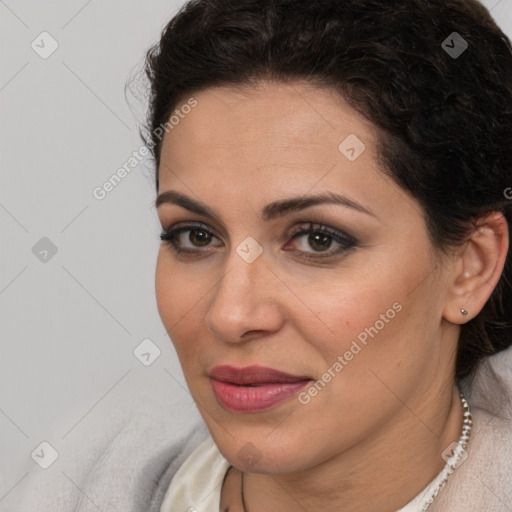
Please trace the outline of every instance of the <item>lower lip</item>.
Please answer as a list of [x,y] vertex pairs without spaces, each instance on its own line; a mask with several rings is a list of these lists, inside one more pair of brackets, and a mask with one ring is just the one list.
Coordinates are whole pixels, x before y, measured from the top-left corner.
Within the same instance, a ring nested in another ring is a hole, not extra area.
[[241,386],[212,379],[212,386],[219,403],[225,408],[231,411],[238,412],[256,412],[265,410],[273,407],[294,395],[307,385],[310,381],[300,381],[288,383],[272,383],[255,386]]

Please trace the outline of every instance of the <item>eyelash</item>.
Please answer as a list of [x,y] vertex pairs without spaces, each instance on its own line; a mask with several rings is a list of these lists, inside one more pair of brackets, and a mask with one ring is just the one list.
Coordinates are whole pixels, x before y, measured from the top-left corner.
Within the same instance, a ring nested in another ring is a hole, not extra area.
[[[292,251],[305,254],[305,258],[311,260],[317,260],[332,258],[340,255],[353,248],[357,245],[357,240],[349,236],[332,229],[325,225],[310,223],[300,225],[291,230],[289,235],[293,241],[303,235],[316,234],[322,234],[326,235],[336,242],[343,246],[337,250],[326,254],[326,251],[316,253],[319,255],[312,255],[304,251]],[[160,239],[167,245],[177,254],[193,256],[196,256],[207,251],[201,249],[195,250],[184,249],[179,246],[176,240],[181,233],[189,231],[203,231],[217,238],[204,224],[188,224],[172,228],[165,231],[160,235]]]

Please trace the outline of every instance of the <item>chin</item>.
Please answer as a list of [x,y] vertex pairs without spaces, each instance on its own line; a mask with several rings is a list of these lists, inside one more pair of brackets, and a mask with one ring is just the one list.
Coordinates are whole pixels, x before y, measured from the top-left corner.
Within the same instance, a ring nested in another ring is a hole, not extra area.
[[[210,419],[208,426],[212,437],[222,455],[234,466],[242,471],[266,474],[283,474],[301,471],[318,463],[313,459],[318,456],[318,448],[309,443],[306,434],[302,438],[290,436],[290,433],[283,430],[279,433],[273,432],[271,427],[267,426],[239,428],[234,428],[232,424],[217,424]],[[306,452],[304,446],[308,447]]]

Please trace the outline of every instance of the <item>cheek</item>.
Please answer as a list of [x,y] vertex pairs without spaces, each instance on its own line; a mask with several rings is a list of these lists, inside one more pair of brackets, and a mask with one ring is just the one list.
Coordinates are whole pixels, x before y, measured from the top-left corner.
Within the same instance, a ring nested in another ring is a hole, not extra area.
[[187,361],[200,355],[200,338],[199,331],[202,325],[199,319],[204,317],[209,297],[208,290],[212,287],[204,285],[205,281],[196,278],[177,266],[165,252],[168,248],[162,247],[157,260],[155,275],[155,291],[158,311],[163,324],[173,344],[182,365],[188,366]]
[[167,330],[171,327],[173,318],[177,313],[176,306],[180,307],[177,298],[176,288],[175,284],[179,277],[172,273],[171,267],[166,260],[164,253],[163,255],[164,248],[161,248],[157,260],[155,275],[155,291],[158,311],[163,322]]
[[183,338],[176,335],[178,331],[187,326],[187,315],[194,315],[193,304],[195,298],[190,290],[186,289],[192,284],[183,277],[183,272],[177,272],[175,266],[171,263],[169,258],[165,253],[165,248],[162,248],[158,257],[155,275],[155,288],[158,311],[161,319],[171,339],[176,346],[176,340]]
[[316,378],[321,381],[317,386],[318,392],[311,388],[310,397],[316,401],[312,408],[320,410],[331,401],[344,405],[343,412],[353,407],[362,411],[361,403],[367,403],[374,407],[378,406],[375,397],[386,391],[386,386],[396,390],[403,390],[404,383],[414,381],[415,375],[421,375],[420,363],[423,357],[424,348],[417,347],[414,342],[417,337],[417,327],[413,321],[415,316],[410,314],[417,306],[408,294],[410,282],[407,278],[399,282],[391,276],[385,277],[381,277],[338,286],[326,293],[319,293],[310,298],[311,309],[317,314],[295,319],[300,322],[303,339],[309,344],[309,359]]
[[309,299],[312,311],[307,321],[304,317],[301,322],[309,340],[316,345],[318,350],[327,354],[331,357],[341,354],[350,349],[352,341],[357,340],[362,344],[369,339],[371,334],[378,335],[383,334],[388,331],[391,324],[400,322],[400,312],[403,308],[403,300],[399,299],[405,295],[396,289],[396,284],[392,288],[381,283],[367,280],[354,283],[346,283],[333,289],[332,284],[328,294],[319,292],[316,296]]
[[201,297],[205,292],[204,286],[188,272],[186,266],[176,262],[173,259],[168,253],[169,249],[163,245],[159,253],[156,266],[155,279],[155,288],[157,304],[160,315],[166,326],[168,328],[179,322],[185,321],[188,314],[195,315],[194,305],[199,303]]

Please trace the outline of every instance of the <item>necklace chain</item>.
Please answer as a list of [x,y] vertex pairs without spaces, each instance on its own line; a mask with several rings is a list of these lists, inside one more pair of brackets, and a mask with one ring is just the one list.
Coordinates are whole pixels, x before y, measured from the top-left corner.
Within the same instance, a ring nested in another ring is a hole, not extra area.
[[466,455],[465,450],[468,444],[472,426],[472,418],[469,404],[461,392],[460,396],[463,407],[463,421],[462,432],[456,447],[453,451],[453,455],[448,459],[444,468],[441,473],[443,475],[441,479],[434,489],[431,495],[424,503],[421,509],[422,512],[428,509],[438,495],[441,490],[446,484],[448,478],[462,462]]
[[[465,457],[465,450],[468,444],[472,426],[472,417],[469,405],[462,393],[460,393],[461,402],[463,407],[463,422],[461,435],[452,455],[448,459],[443,469],[440,474],[442,476],[441,480],[437,483],[429,497],[422,504],[420,511],[426,511],[438,495],[442,488],[446,485],[448,478],[463,461],[462,459]],[[245,502],[244,489],[244,476],[245,472],[241,472],[241,499],[244,512],[249,512]]]

